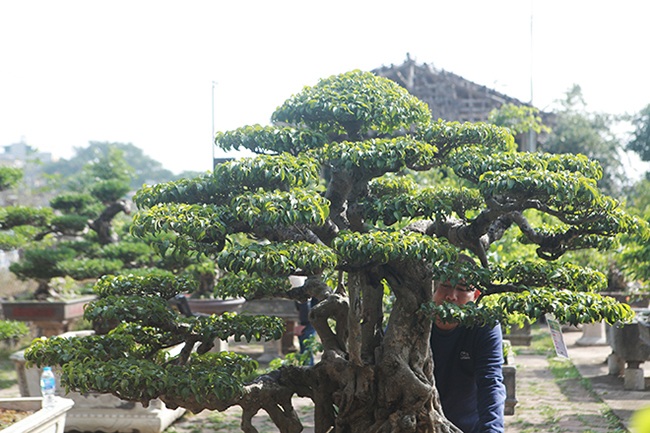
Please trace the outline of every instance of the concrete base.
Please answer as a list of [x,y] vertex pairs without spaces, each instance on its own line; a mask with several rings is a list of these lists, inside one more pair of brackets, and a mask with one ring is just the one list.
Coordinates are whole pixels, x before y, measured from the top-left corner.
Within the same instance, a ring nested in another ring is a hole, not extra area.
[[504,382],[506,389],[506,398],[504,411],[504,415],[515,415],[515,407],[519,400],[516,397],[516,367],[513,365],[504,365],[502,368]]
[[504,338],[510,341],[513,346],[530,346],[532,340],[531,327],[530,323],[525,322],[523,326],[513,325],[510,328],[509,332],[504,332]]
[[645,372],[641,365],[644,362],[636,361],[627,361],[615,353],[613,351],[607,358],[608,374],[617,377],[623,376],[624,381],[622,386],[626,390],[644,391],[646,388]]
[[582,325],[582,336],[577,340],[575,344],[581,346],[608,345],[607,340],[605,335],[605,331],[604,322],[595,323],[587,324]]
[[625,369],[624,378],[624,389],[628,390],[632,390],[641,391],[645,390],[645,385],[644,370],[640,368],[631,368],[629,367]]
[[224,351],[229,351],[229,346],[228,341],[221,340],[219,339],[215,339],[214,342],[214,347],[209,351],[215,353],[216,353]]
[[[608,365],[610,374],[622,374],[624,379],[624,389],[639,391],[645,390],[645,386],[644,369],[640,367],[645,361],[650,360],[650,326],[647,319],[648,310],[635,310],[637,317],[632,323],[607,327],[607,339],[612,349],[612,353],[608,358]],[[621,365],[626,365],[625,369],[621,373]]]
[[257,360],[258,362],[263,363],[268,363],[274,359],[279,358],[283,356],[282,351],[282,345],[281,340],[272,340],[263,343],[263,353]]
[[625,366],[625,361],[617,355],[615,353],[611,353],[607,358],[608,374],[614,376],[621,376],[624,374]]

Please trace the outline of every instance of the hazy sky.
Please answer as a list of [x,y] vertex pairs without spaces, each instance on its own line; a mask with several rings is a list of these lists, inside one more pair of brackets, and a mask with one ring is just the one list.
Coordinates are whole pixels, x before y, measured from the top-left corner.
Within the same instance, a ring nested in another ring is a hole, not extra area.
[[646,56],[650,36],[650,3],[638,0],[509,0],[293,1],[151,0],[9,1],[0,1],[0,147],[24,140],[31,146],[59,157],[71,157],[73,148],[87,146],[89,141],[130,142],[174,172],[211,169],[213,114],[215,130],[226,130],[253,123],[268,124],[272,111],[291,95],[327,76],[355,69],[369,70],[385,65],[403,63],[407,52],[419,63],[428,63],[527,102],[531,100],[531,76],[533,104],[547,110],[575,83],[581,85],[589,110],[612,113],[637,112],[650,102],[650,62]]

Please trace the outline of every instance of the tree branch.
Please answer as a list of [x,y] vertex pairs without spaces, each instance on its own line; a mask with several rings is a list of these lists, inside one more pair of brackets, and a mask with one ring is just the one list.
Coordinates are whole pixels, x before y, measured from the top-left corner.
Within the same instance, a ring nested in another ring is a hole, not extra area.
[[99,216],[95,220],[88,223],[88,226],[97,233],[99,243],[103,245],[111,243],[117,242],[117,238],[112,229],[112,221],[119,212],[123,212],[128,215],[130,212],[130,207],[126,200],[117,200],[107,206]]
[[[345,354],[347,351],[346,343],[348,330],[347,316],[349,308],[348,300],[344,296],[337,294],[332,294],[312,308],[309,315],[310,321],[320,337],[324,350],[332,350],[338,353]],[[333,332],[328,323],[329,318],[335,319],[335,324],[336,333]]]
[[348,197],[352,188],[352,179],[347,171],[331,169],[331,176],[325,196],[330,202],[330,216],[333,222],[337,225],[339,229],[345,229],[349,228],[349,222],[346,215]]

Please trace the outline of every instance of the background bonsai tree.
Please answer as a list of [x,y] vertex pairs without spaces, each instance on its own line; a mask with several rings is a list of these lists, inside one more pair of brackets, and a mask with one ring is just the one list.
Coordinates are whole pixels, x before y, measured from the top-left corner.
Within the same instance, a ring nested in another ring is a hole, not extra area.
[[[27,221],[33,221],[39,218],[39,211],[31,211],[27,208],[23,209],[19,207],[4,207],[0,209],[0,229],[4,230],[0,234],[0,249],[5,250],[11,250],[20,247],[22,242],[27,241],[23,234],[20,230],[14,231],[13,227],[19,227]],[[28,334],[29,330],[25,323],[9,320],[0,320],[0,341],[13,340]],[[22,179],[22,170],[17,168],[4,166],[0,168],[0,191],[4,191],[16,185]]]
[[2,225],[6,229],[16,230],[18,225],[29,234],[23,237],[27,239],[21,253],[21,259],[10,266],[10,271],[23,280],[31,279],[39,281],[39,286],[34,295],[38,300],[62,294],[53,292],[50,282],[55,277],[69,277],[78,281],[97,278],[107,273],[114,273],[128,265],[141,265],[144,258],[154,254],[147,244],[135,239],[118,244],[119,237],[113,226],[116,216],[120,213],[130,214],[130,202],[125,198],[129,190],[129,167],[119,151],[114,151],[86,165],[79,175],[68,179],[68,191],[60,194],[52,199],[48,208],[17,207],[11,215],[21,212],[26,216],[22,219],[14,218],[13,227]]
[[[229,314],[184,318],[168,307],[168,300],[183,290],[181,279],[138,276],[105,276],[94,286],[100,298],[86,309],[86,318],[117,317],[121,323],[107,335],[68,340],[56,338],[36,341],[25,356],[40,365],[61,364],[63,381],[69,389],[111,393],[123,399],[143,402],[159,397],[170,407],[182,406],[194,412],[242,406],[242,431],[257,432],[250,420],[260,409],[267,411],[281,432],[299,432],[303,428],[290,400],[295,395],[310,397],[315,405],[315,432],[433,432],[456,431],[442,414],[435,387],[429,338],[434,314],[456,318],[467,324],[493,322],[515,312],[536,319],[549,312],[565,323],[628,320],[632,315],[630,308],[595,292],[607,282],[604,273],[558,261],[569,250],[609,247],[619,233],[645,232],[645,225],[623,211],[616,201],[599,193],[595,182],[603,175],[600,165],[582,156],[517,152],[509,130],[492,125],[432,122],[427,106],[391,81],[364,72],[354,71],[325,79],[285,101],[272,115],[273,126],[249,126],[216,135],[216,144],[224,149],[248,149],[260,155],[220,164],[211,174],[142,188],[134,199],[139,209],[133,220],[132,234],[142,237],[166,234],[153,244],[161,254],[213,258],[227,275],[216,283],[219,291],[246,297],[275,296],[304,301],[313,296],[321,300],[310,316],[324,348],[320,361],[311,367],[287,366],[258,376],[256,363],[245,355],[209,352],[215,338],[279,339],[284,325],[278,318]],[[464,279],[481,288],[480,302],[461,308],[432,305],[432,279]],[[509,242],[518,240],[536,250],[536,259],[497,261],[492,253],[507,233]],[[473,255],[482,266],[474,269],[454,265],[459,251]],[[441,179],[442,187],[414,181],[413,174],[446,169],[428,179]],[[169,360],[161,351],[174,344],[186,344],[179,356]],[[303,286],[291,288],[287,280],[290,274],[307,277]],[[391,309],[384,311],[386,297],[391,296]],[[444,182],[444,176],[455,176],[457,182]]]

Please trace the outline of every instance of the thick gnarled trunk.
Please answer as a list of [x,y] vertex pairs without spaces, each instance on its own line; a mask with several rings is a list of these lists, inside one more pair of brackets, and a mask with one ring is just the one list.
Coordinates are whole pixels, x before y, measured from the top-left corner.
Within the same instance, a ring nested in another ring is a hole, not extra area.
[[[314,368],[315,378],[312,397],[316,405],[316,433],[365,433],[369,432],[394,433],[455,432],[459,431],[444,418],[433,378],[433,363],[429,342],[432,320],[419,312],[421,304],[432,301],[431,274],[424,266],[402,263],[398,267],[382,269],[380,279],[378,273],[350,273],[348,280],[348,296],[334,295],[316,308],[313,314],[313,323],[322,338],[325,350],[321,363]],[[395,297],[388,325],[383,328],[381,302],[384,294],[380,282],[385,278],[391,286]],[[336,322],[335,331],[329,327],[328,320]],[[345,326],[340,326],[339,320],[345,320]]]

